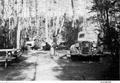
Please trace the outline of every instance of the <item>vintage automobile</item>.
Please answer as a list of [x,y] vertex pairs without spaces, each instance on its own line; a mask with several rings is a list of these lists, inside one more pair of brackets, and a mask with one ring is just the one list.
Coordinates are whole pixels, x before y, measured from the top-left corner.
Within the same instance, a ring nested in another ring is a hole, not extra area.
[[32,41],[28,41],[26,42],[26,46],[32,48],[35,46],[35,41],[34,40]]
[[97,46],[97,39],[95,37],[91,36],[89,35],[91,34],[87,34],[84,32],[80,32],[78,35],[78,40],[75,44],[71,45],[70,50],[70,52],[71,58],[77,56],[99,56],[102,52],[102,50],[98,49]]

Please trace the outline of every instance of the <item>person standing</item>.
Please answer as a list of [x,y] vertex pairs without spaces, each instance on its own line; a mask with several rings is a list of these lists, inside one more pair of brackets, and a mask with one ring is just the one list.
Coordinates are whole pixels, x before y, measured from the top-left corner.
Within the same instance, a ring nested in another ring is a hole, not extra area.
[[55,35],[53,35],[53,40],[51,48],[51,54],[52,58],[54,56],[56,56],[56,54],[55,50],[57,46],[57,40]]

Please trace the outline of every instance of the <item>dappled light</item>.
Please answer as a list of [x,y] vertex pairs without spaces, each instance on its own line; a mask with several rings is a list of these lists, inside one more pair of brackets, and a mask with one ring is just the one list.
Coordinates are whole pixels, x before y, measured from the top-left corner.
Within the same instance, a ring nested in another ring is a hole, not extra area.
[[120,66],[119,62],[120,50],[120,0],[0,0],[0,81],[31,81],[50,80],[48,81],[54,80],[60,81],[65,80],[69,81],[74,80],[72,81],[87,80],[120,80],[120,75],[119,70]]

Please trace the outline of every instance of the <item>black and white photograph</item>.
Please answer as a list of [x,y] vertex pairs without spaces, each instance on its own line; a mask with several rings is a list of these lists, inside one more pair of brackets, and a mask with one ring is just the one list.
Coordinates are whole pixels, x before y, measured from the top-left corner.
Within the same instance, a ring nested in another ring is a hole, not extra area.
[[111,81],[120,81],[120,66],[119,61],[120,57],[120,0],[0,0],[0,83],[5,82],[6,83],[12,81],[16,81],[23,82],[27,81],[31,82],[48,81],[79,81],[77,82],[84,81],[100,81],[100,83],[111,83]]

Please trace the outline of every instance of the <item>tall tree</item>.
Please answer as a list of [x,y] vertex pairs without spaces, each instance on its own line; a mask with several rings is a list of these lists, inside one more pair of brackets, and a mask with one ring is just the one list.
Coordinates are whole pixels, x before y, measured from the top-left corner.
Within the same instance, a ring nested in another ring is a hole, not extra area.
[[119,25],[116,23],[120,20],[113,20],[117,17],[119,17],[115,14],[120,13],[120,6],[119,8],[120,1],[118,0],[93,0],[93,4],[92,11],[97,12],[97,16],[93,16],[98,19],[96,20],[99,22],[101,30],[102,33],[103,31],[104,36],[101,38],[99,37],[103,43],[105,47],[106,45],[107,49],[111,50],[111,52],[112,52],[119,53],[114,51],[118,50],[119,43],[118,38],[119,28],[115,25]]
[[75,9],[74,4],[74,0],[71,0],[71,5],[73,13],[72,17],[73,21],[72,23],[72,27],[74,27],[75,19]]

